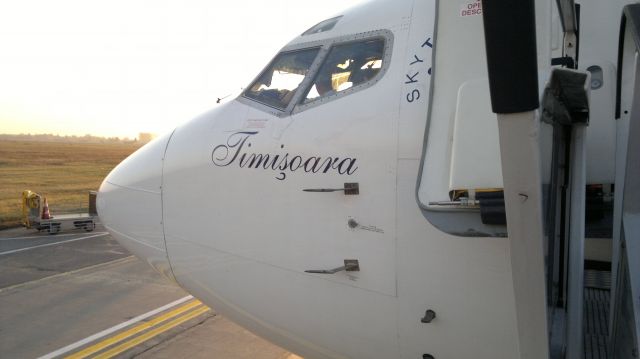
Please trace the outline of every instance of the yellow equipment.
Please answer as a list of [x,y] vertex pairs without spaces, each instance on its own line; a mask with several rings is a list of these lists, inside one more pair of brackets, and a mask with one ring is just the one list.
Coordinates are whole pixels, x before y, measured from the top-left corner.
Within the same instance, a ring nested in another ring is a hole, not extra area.
[[33,228],[39,231],[46,231],[50,234],[56,234],[63,230],[78,230],[93,231],[95,228],[95,218],[97,214],[95,210],[95,201],[96,197],[95,192],[89,194],[89,206],[92,210],[91,213],[76,213],[49,215],[46,198],[39,194],[28,190],[22,191],[22,208],[23,222],[26,228]]
[[22,202],[23,222],[26,228],[31,228],[31,223],[33,218],[39,218],[40,214],[41,196],[38,194],[29,190],[25,190],[22,194]]

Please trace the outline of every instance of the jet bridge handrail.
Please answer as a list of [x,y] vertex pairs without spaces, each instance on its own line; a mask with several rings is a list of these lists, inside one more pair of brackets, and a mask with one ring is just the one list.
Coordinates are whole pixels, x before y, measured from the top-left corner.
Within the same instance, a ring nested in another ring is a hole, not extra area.
[[610,338],[609,342],[611,355],[616,358],[637,357],[640,340],[640,255],[640,180],[640,59],[637,54],[640,49],[640,3],[624,6],[620,31],[616,111],[616,115],[619,134],[618,139],[618,153],[616,161],[616,191],[614,203],[614,224],[612,272]]
[[508,235],[516,313],[518,346],[521,358],[549,358],[548,328],[545,294],[542,211],[542,188],[540,172],[540,145],[538,135],[538,120],[535,110],[539,107],[538,74],[535,14],[535,4],[533,0],[482,0],[484,32],[492,110],[497,113],[499,140]]
[[626,30],[628,25],[637,51],[640,50],[640,4],[632,4],[624,7],[620,27],[620,34],[618,52],[616,99],[616,109],[615,118],[620,120],[621,110],[621,99],[623,67],[623,57]]

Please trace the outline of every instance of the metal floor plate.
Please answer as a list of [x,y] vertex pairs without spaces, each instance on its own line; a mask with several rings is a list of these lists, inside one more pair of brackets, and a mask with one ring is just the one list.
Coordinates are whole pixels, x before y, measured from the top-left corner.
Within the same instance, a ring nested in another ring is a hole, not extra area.
[[[609,271],[595,270],[585,270],[584,275],[584,285],[585,289],[598,289],[609,290],[611,287],[611,274]],[[587,295],[585,291],[585,296]]]
[[585,275],[584,306],[584,359],[608,359],[607,346],[610,292],[608,288],[610,287],[610,272],[586,270]]

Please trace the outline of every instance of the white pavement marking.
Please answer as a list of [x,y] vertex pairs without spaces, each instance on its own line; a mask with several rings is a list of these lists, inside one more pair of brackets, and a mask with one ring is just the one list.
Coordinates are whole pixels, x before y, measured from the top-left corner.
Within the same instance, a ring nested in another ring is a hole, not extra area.
[[119,330],[143,320],[187,301],[193,298],[193,296],[189,295],[163,306],[129,320],[81,340],[38,358],[39,359],[51,359],[62,355],[96,340],[111,334]]
[[20,283],[6,287],[0,289],[0,293],[17,288],[26,286],[45,281],[50,280],[64,276],[67,276],[79,273],[85,271],[103,267],[110,265],[119,264],[128,260],[134,259],[135,258],[134,254],[126,257],[116,259],[112,261],[105,262],[93,265],[66,272],[60,273],[46,277],[41,278],[26,282]]
[[78,241],[102,236],[108,235],[108,232],[103,232],[85,237],[77,238],[68,240],[45,244],[28,247],[2,252],[0,252],[0,256],[16,253],[25,251],[33,249],[51,246],[61,244]]
[[[47,234],[35,236],[14,237],[10,238],[0,238],[0,241],[18,240],[23,239],[45,238],[53,238],[52,235],[51,235],[47,233]],[[86,233],[71,233],[67,234],[60,234],[56,235],[56,237],[65,236],[69,236],[86,235]],[[101,233],[105,233],[103,232],[98,232]]]

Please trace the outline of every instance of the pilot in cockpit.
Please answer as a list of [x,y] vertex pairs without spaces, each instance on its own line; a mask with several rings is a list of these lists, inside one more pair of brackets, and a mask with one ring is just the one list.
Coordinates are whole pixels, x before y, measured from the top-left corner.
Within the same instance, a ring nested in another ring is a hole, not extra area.
[[332,83],[332,74],[327,72],[328,73],[320,73],[316,79],[315,86],[317,92],[318,92],[319,96],[323,96],[334,90]]

